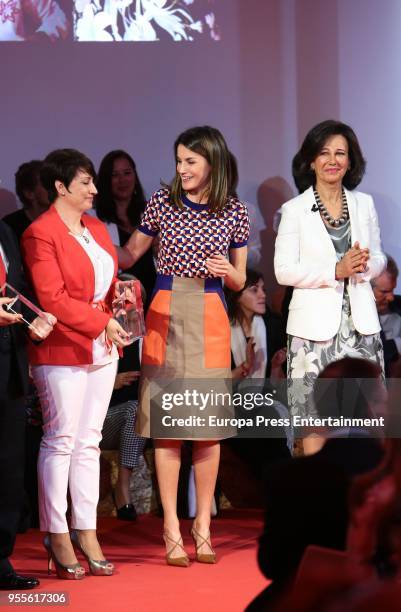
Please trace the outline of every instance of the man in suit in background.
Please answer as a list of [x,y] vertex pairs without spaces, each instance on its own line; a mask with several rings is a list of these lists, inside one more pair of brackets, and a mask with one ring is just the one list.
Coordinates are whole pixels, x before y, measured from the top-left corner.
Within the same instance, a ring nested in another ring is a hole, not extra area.
[[40,181],[40,170],[43,163],[39,160],[31,160],[33,161],[23,163],[18,169],[15,175],[15,187],[16,193],[22,205],[21,208],[3,217],[3,221],[9,225],[14,232],[19,242],[24,231],[37,217],[49,208],[49,202],[47,192],[43,187]]
[[383,345],[386,376],[391,376],[391,371],[394,367],[395,363],[400,359],[401,349],[401,296],[393,294],[396,287],[399,272],[398,267],[394,259],[389,255],[387,255],[387,264],[385,269],[376,279],[372,280],[372,287],[376,302],[376,305],[382,330],[381,334]]
[[[22,314],[12,314],[6,311],[5,307],[11,300],[2,293],[0,300],[0,589],[7,590],[32,588],[40,584],[38,579],[31,577],[26,577],[16,574],[9,560],[13,550],[24,497],[24,450],[25,428],[25,405],[24,398],[28,384],[28,365],[25,349],[26,334],[21,320]],[[0,220],[0,288],[7,282],[23,294],[26,289],[18,246],[11,229]],[[19,311],[18,302],[12,307]]]
[[[42,432],[39,404],[36,389],[31,381],[26,401],[27,420],[25,434],[25,488],[26,494],[19,529],[20,533],[31,527],[39,527],[38,508],[37,462]],[[47,192],[42,185],[40,179],[41,160],[31,160],[20,165],[15,174],[15,191],[23,207],[3,217],[3,221],[13,230],[19,244],[23,233],[33,221],[49,208],[49,201]]]

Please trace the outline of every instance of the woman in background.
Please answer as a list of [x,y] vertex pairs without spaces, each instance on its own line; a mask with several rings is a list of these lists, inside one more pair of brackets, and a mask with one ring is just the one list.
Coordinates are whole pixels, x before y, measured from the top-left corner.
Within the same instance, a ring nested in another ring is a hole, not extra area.
[[156,279],[156,271],[152,251],[146,252],[142,258],[128,269],[120,255],[120,247],[124,246],[134,230],[139,226],[145,209],[145,198],[143,188],[137,172],[135,162],[129,154],[122,150],[115,150],[108,153],[101,162],[96,183],[98,193],[95,201],[96,213],[99,219],[106,223],[113,242],[117,247],[120,267],[140,280],[145,289],[147,297],[145,304],[145,310],[147,309]]
[[284,378],[282,366],[286,358],[286,338],[280,316],[271,312],[267,307],[263,274],[248,267],[246,274],[246,283],[240,292],[225,291],[231,328],[232,375],[234,379],[249,378],[265,379],[270,377],[275,378]]
[[[284,365],[286,360],[286,337],[280,316],[271,312],[267,307],[263,275],[259,272],[248,268],[246,272],[246,281],[242,291],[236,292],[225,289],[231,328],[231,366],[233,379],[238,381],[244,380],[247,389],[271,391],[275,381],[285,379]],[[277,461],[289,458],[293,442],[291,428],[281,428],[279,436],[277,427],[273,436],[261,438],[256,436],[230,438],[224,442],[251,470],[261,485],[268,466]],[[264,417],[277,418],[288,418],[288,411],[283,403],[278,402],[282,394],[279,393],[273,406],[260,408]],[[252,414],[260,412],[254,409]],[[249,413],[241,416],[250,417]]]
[[[44,541],[49,560],[54,562],[58,577],[68,579],[82,579],[85,573],[75,555],[71,540],[88,560],[90,572],[96,575],[111,575],[115,568],[104,557],[96,536],[96,515],[99,492],[99,445],[102,427],[113,388],[117,368],[118,354],[116,346],[124,346],[127,335],[110,313],[117,267],[116,254],[105,225],[86,213],[91,207],[96,193],[93,164],[84,154],[71,149],[52,151],[45,159],[41,171],[41,182],[47,190],[51,207],[30,225],[22,237],[22,249],[28,274],[41,307],[55,314],[58,321],[51,336],[38,345],[30,347],[30,360],[33,378],[41,401],[44,430],[38,462],[40,529],[48,533]],[[71,498],[71,539],[66,519],[68,487]]]

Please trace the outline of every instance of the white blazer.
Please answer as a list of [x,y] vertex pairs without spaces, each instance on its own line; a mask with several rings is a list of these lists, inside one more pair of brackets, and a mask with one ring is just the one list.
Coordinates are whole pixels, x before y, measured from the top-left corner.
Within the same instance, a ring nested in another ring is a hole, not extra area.
[[[279,284],[294,287],[293,297],[290,303],[287,327],[287,333],[303,338],[316,341],[330,340],[338,331],[340,327],[344,281],[335,280],[336,253],[333,244],[319,213],[311,211],[315,201],[312,186],[303,193],[284,204],[275,247],[274,265],[276,277]],[[367,272],[354,274],[349,280],[348,288],[353,322],[357,331],[365,335],[380,332],[380,324],[370,280],[378,276],[383,270],[386,264],[386,258],[381,250],[380,233],[377,216],[372,196],[359,192],[345,190],[350,218],[352,244],[359,241],[361,248],[370,248],[370,256]]]

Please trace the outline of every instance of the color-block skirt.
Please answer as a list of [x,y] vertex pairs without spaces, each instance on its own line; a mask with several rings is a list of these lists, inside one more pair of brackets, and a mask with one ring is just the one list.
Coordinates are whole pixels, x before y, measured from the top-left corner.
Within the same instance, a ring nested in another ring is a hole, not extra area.
[[[231,392],[231,369],[230,328],[222,286],[220,279],[210,279],[192,278],[158,275],[152,300],[146,318],[147,333],[144,339],[141,366],[141,381],[139,393],[139,406],[136,424],[136,432],[145,437],[174,438],[174,429],[166,428],[163,436],[163,429],[153,427],[152,419],[158,411],[171,417],[177,414],[174,409],[160,410],[160,399],[157,392],[167,389],[184,391],[188,382],[188,388],[206,392]],[[218,439],[235,435],[234,428],[198,426],[194,424],[180,429],[176,439]],[[191,414],[204,418],[209,414],[220,414],[219,406],[215,406],[212,395],[210,401],[202,410],[194,409],[193,403],[181,406],[178,412],[181,416],[186,415],[185,410],[191,408]],[[221,414],[230,414],[224,407]]]

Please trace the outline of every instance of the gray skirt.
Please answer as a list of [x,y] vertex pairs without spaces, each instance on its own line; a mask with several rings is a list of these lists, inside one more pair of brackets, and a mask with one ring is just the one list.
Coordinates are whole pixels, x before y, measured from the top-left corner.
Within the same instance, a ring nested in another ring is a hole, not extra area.
[[341,320],[339,330],[334,337],[326,341],[315,341],[288,335],[287,369],[288,389],[288,402],[291,415],[305,417],[317,415],[311,396],[315,381],[320,372],[329,364],[346,357],[365,359],[377,364],[381,369],[384,377],[384,367],[383,348],[380,333],[365,335],[360,334],[355,328],[352,318],[348,291],[344,290]]

